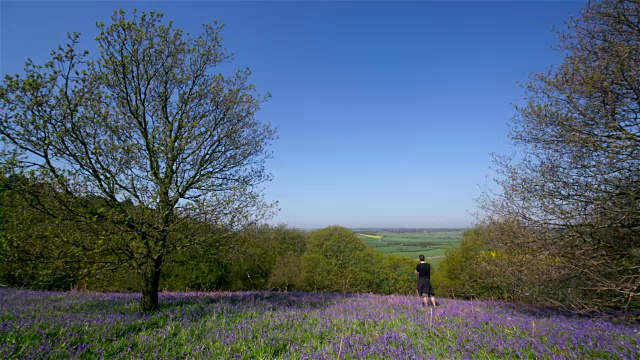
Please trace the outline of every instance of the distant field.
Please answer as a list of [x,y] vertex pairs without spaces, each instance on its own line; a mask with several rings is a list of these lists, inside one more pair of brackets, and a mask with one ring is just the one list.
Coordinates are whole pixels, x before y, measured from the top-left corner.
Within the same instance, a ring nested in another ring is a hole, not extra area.
[[435,268],[444,257],[445,250],[449,249],[458,244],[464,229],[445,229],[441,230],[425,229],[379,229],[375,230],[369,229],[354,229],[357,235],[367,244],[371,246],[376,250],[385,253],[416,259],[422,253]]
[[368,234],[358,234],[362,237],[364,237],[374,239],[381,239],[382,237],[383,236]]

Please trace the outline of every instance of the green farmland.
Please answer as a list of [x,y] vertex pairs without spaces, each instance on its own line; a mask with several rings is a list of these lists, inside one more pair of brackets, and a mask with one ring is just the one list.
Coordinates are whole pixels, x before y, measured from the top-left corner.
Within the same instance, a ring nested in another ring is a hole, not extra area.
[[352,229],[366,244],[371,246],[376,250],[385,253],[416,259],[421,254],[425,255],[427,261],[436,267],[444,257],[445,250],[457,245],[464,230],[465,229]]

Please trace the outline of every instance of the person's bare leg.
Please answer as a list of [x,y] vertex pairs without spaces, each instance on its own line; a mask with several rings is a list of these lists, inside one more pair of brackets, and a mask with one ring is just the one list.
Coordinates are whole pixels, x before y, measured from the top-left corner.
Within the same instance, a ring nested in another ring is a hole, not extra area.
[[436,304],[435,297],[433,296],[431,297],[430,297],[432,304],[434,308],[437,307]]
[[428,297],[422,297],[424,305],[424,307],[428,307]]

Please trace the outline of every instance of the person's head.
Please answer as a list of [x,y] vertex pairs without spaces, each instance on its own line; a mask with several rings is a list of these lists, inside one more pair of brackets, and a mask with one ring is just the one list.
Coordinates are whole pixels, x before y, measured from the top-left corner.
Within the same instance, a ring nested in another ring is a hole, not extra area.
[[421,254],[420,256],[419,254],[419,260],[421,261],[425,261],[425,256]]

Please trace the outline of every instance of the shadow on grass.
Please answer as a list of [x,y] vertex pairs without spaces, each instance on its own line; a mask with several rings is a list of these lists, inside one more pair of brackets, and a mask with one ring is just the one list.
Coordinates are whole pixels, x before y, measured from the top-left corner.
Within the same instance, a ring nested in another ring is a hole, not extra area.
[[589,312],[581,312],[573,310],[556,307],[517,303],[507,302],[501,302],[499,306],[515,313],[540,318],[555,318],[578,319],[600,319],[611,322],[629,324],[631,323],[640,324],[640,309],[634,308],[623,310],[613,309],[607,308]]
[[314,309],[325,308],[337,302],[354,297],[362,296],[356,293],[329,293],[295,292],[257,291],[247,291],[245,292],[165,292],[159,294],[159,311],[167,310],[187,306],[191,306],[228,305],[239,309],[256,306],[262,309],[269,310]]
[[26,290],[11,288],[0,288],[0,299],[10,308],[12,303],[18,308],[42,305],[46,308],[65,313],[79,313],[86,312],[106,315],[110,313],[136,315],[149,315],[167,312],[173,312],[184,307],[205,308],[222,306],[228,309],[242,311],[253,308],[266,311],[308,310],[325,308],[342,301],[363,295],[355,293],[289,292],[265,291],[224,292],[160,292],[158,308],[154,311],[144,313],[140,307],[141,293],[133,293],[101,292],[87,291],[73,291],[63,292]]

